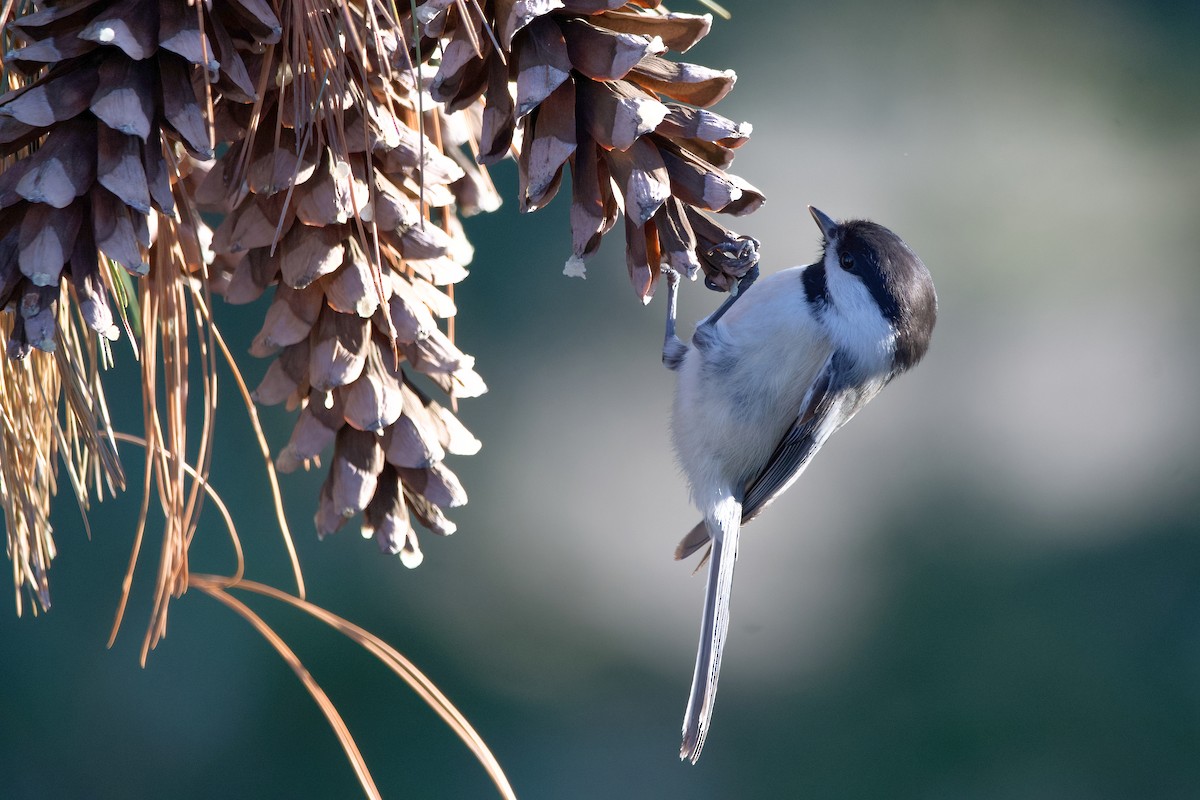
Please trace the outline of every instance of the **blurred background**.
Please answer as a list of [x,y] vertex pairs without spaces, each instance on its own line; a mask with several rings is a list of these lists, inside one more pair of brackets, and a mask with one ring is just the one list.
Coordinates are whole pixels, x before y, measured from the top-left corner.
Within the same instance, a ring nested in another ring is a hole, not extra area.
[[[755,127],[733,170],[766,192],[768,205],[733,226],[762,240],[764,271],[812,261],[820,245],[806,203],[839,217],[868,216],[898,231],[931,267],[940,294],[940,319],[929,356],[835,437],[804,477],[744,537],[720,699],[700,765],[676,760],[704,579],[670,557],[677,540],[697,519],[672,459],[666,428],[674,382],[659,361],[663,300],[641,308],[629,287],[618,236],[612,236],[582,282],[560,275],[570,249],[565,199],[530,217],[505,208],[467,222],[477,252],[472,275],[459,289],[458,344],[476,357],[491,392],[460,407],[485,449],[452,463],[472,495],[453,538],[422,537],[425,564],[411,572],[347,529],[319,543],[310,525],[319,475],[286,476],[284,486],[312,600],[380,635],[410,657],[455,701],[493,749],[522,798],[1196,798],[1200,793],[1200,430],[1193,404],[1200,388],[1200,49],[1200,7],[1193,2],[729,3],[733,15],[685,58],[739,72],[739,87],[715,109]],[[197,591],[173,603],[168,636],[142,670],[137,661],[157,552],[149,546],[117,646],[104,650],[139,507],[137,491],[95,509],[88,542],[71,497],[58,502],[53,612],[38,618],[0,612],[0,793],[4,797],[357,797],[360,791],[334,737],[295,677],[244,621]],[[414,694],[355,646],[286,608],[246,597],[292,644],[341,709],[386,797],[493,798],[483,769]],[[288,587],[286,562],[232,383],[227,380],[214,469],[218,489],[237,514],[253,578]],[[137,372],[123,341],[109,395],[119,427],[140,430]],[[233,558],[212,508],[193,550],[196,571],[228,572]],[[225,334],[245,353],[264,306],[217,308]],[[719,302],[699,284],[684,286],[681,315],[692,322]],[[274,448],[286,442],[292,418],[277,407],[262,412]],[[515,167],[494,171],[506,197],[515,197]],[[243,360],[252,386],[268,362]],[[141,454],[124,450],[135,488]]]

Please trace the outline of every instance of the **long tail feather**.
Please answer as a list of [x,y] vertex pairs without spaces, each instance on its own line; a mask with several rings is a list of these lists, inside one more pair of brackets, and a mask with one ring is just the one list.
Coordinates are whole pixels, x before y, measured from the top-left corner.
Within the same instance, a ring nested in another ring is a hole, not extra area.
[[728,628],[731,590],[740,532],[740,503],[736,514],[732,514],[720,526],[724,530],[714,531],[707,578],[700,637],[694,674],[684,722],[680,757],[694,764],[698,761],[711,719],[719,675],[722,651]]

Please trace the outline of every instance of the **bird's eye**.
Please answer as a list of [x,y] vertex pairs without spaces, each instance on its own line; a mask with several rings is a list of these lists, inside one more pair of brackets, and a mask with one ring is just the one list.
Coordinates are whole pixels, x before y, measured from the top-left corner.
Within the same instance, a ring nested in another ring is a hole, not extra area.
[[855,260],[853,255],[847,252],[840,253],[840,264],[843,269],[849,272],[853,272],[855,268]]

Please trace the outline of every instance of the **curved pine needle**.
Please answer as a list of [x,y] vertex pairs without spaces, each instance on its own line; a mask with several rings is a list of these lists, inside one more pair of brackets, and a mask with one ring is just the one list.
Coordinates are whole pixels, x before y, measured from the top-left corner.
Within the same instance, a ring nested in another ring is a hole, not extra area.
[[714,13],[726,20],[731,20],[733,15],[729,11],[714,0],[698,0],[700,4],[708,8]]
[[[244,551],[231,513],[220,496],[207,480],[200,476],[193,467],[185,462],[183,466],[186,473],[193,478],[213,502],[224,522],[235,554],[236,567],[234,573],[228,580],[234,583],[239,582],[244,574],[245,568]],[[148,444],[145,439],[134,435],[121,432],[114,432],[114,438],[145,448]]]
[[209,315],[210,311],[206,303],[199,307],[205,317],[210,332],[230,369],[244,404],[262,456],[271,491],[274,509],[288,555],[297,587],[297,595],[302,599],[306,597],[306,588],[294,540],[287,521],[277,473],[270,455],[270,449],[266,439],[256,405],[253,400],[249,389],[232,353],[218,327]]
[[420,698],[430,706],[468,747],[487,772],[504,800],[516,800],[516,795],[496,758],[465,717],[441,691],[410,661],[383,640],[360,627],[304,599],[293,596],[273,587],[253,581],[244,580],[233,584],[228,579],[210,575],[192,574],[191,579],[192,586],[210,593],[228,588],[241,588],[286,603],[325,623],[371,653],[407,683]]
[[139,558],[147,523],[153,476],[152,469],[153,454],[147,447],[144,464],[144,477],[141,503],[128,565],[122,581],[119,599],[108,641],[106,647],[111,648],[114,644],[123,620],[130,594],[134,574]]
[[191,585],[222,603],[249,622],[280,655],[297,676],[325,716],[343,748],[366,795],[375,800],[383,800],[363,757],[347,726],[333,703],[302,663],[297,655],[271,627],[242,602],[228,593],[220,580],[210,580],[211,576],[192,575]]

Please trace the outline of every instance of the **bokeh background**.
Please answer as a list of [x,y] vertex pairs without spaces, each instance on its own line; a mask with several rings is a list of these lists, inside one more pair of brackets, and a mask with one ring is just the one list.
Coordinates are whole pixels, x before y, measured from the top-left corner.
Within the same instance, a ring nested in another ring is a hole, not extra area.
[[[942,308],[931,354],[833,440],[805,476],[743,539],[730,641],[712,733],[698,767],[677,762],[678,733],[691,673],[703,579],[670,558],[677,538],[695,522],[665,434],[673,377],[659,365],[662,299],[643,309],[628,288],[620,243],[610,240],[583,282],[559,274],[569,250],[565,201],[523,217],[514,206],[468,222],[478,255],[459,293],[458,342],[477,359],[492,391],[460,408],[486,448],[453,464],[472,495],[452,539],[424,536],[425,564],[411,572],[347,530],[319,543],[309,527],[319,475],[291,475],[284,484],[312,599],[385,637],[420,665],[477,725],[523,798],[1198,798],[1200,790],[1200,435],[1195,404],[1200,384],[1200,7],[1193,2],[761,3],[728,2],[735,15],[690,54],[697,62],[738,70],[740,85],[717,109],[756,126],[734,169],[766,192],[769,203],[739,227],[762,240],[765,270],[812,261],[819,237],[803,207],[811,202],[834,216],[869,216],[897,230],[925,259],[937,281]],[[58,503],[53,612],[38,618],[0,614],[0,797],[359,797],[357,786],[333,736],[293,675],[241,619],[196,591],[173,604],[169,635],[142,670],[136,662],[156,553],[148,549],[124,631],[111,652],[104,647],[138,511],[136,492],[94,510],[89,542],[70,497]],[[386,797],[492,798],[484,772],[445,727],[394,677],[351,644],[291,611],[248,598],[290,641],[342,709]],[[251,576],[287,587],[288,574],[244,418],[231,391],[223,405],[214,475],[246,539]],[[136,370],[122,342],[110,397],[122,428],[140,428]],[[227,571],[232,560],[216,515],[211,513],[194,550],[196,570]],[[244,353],[261,307],[218,309],[220,323]],[[694,321],[719,300],[697,285],[683,287],[683,316]],[[291,417],[276,408],[264,413],[272,444],[286,442]],[[495,175],[512,198],[515,169],[507,163]],[[125,451],[135,488],[141,455]],[[252,384],[267,365],[244,359]]]

